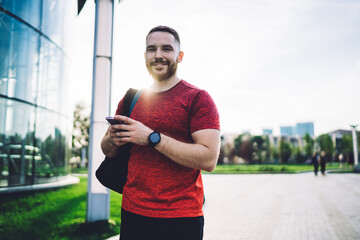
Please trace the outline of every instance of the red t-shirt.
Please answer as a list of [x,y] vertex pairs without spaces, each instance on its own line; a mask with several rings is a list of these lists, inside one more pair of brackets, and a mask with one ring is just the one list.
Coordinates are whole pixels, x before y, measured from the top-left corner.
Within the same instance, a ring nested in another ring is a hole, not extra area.
[[[133,144],[128,166],[128,179],[123,191],[122,207],[128,211],[140,215],[159,218],[190,217],[202,216],[203,192],[203,185],[200,171],[182,166],[173,161],[154,149],[147,146],[141,146]],[[182,80],[176,85],[168,91],[157,93],[149,91],[144,91],[132,111],[131,118],[139,121],[150,128],[177,140],[188,143],[192,143],[193,141],[191,134],[199,130],[206,129],[216,129],[220,130],[219,115],[216,107],[212,99],[208,93]],[[123,111],[123,99],[119,102],[116,114],[121,114]]]

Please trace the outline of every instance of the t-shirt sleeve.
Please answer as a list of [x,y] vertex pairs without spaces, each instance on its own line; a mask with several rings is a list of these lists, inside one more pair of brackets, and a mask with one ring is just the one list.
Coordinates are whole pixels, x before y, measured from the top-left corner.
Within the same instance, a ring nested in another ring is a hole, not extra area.
[[213,100],[209,94],[205,90],[201,90],[195,97],[192,104],[190,118],[190,128],[191,134],[199,130],[208,129],[215,129],[220,130],[220,123],[219,114],[216,106]]
[[125,97],[124,97],[119,101],[118,106],[116,110],[115,115],[122,115],[122,114],[124,111],[124,101]]

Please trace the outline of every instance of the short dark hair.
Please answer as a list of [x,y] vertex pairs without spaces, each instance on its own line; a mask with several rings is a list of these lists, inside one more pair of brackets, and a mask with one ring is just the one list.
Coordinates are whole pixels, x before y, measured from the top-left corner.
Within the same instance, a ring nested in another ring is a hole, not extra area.
[[180,38],[178,33],[173,28],[166,26],[158,26],[153,28],[152,28],[148,34],[146,38],[147,39],[150,34],[154,32],[166,32],[172,34],[177,42],[178,42],[178,43],[180,47]]

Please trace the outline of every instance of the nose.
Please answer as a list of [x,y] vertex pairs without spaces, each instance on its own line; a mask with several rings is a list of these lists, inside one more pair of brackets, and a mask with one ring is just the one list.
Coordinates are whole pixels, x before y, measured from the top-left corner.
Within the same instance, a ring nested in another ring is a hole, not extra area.
[[162,52],[160,48],[158,48],[155,53],[155,58],[162,58],[163,56],[162,57]]

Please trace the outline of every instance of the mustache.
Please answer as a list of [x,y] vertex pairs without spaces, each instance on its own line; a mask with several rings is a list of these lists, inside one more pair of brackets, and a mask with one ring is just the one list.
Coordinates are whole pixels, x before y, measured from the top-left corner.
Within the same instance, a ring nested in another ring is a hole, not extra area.
[[153,62],[149,64],[152,66],[159,64],[165,65],[169,65],[171,63],[167,60],[159,59],[157,59]]

